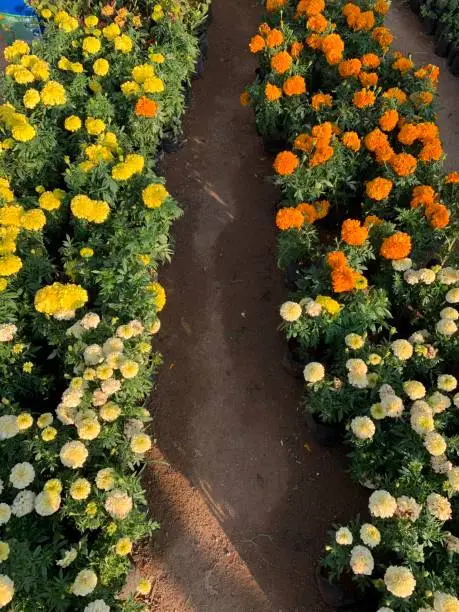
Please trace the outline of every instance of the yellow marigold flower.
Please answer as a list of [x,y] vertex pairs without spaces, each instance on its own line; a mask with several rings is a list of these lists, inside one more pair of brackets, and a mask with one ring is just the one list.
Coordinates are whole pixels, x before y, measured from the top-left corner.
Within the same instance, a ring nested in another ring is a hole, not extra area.
[[53,427],[45,427],[42,431],[41,436],[43,440],[43,441],[47,442],[51,441],[55,439],[57,435],[57,431],[58,430]]
[[97,16],[93,15],[90,15],[85,17],[84,22],[86,26],[86,27],[91,28],[96,27],[98,24],[99,20]]
[[60,480],[55,478],[56,479],[51,479],[46,482],[43,488],[44,491],[47,491],[51,493],[59,495],[62,491],[63,488]]
[[90,135],[98,135],[102,133],[105,129],[105,124],[103,120],[91,117],[88,117],[85,122],[85,126],[87,131]]
[[121,89],[122,93],[126,96],[132,95],[138,92],[140,88],[138,84],[134,81],[126,81],[128,82],[124,82],[121,86]]
[[46,223],[46,217],[42,210],[38,208],[39,209],[34,209],[24,212],[21,218],[21,226],[25,229],[31,231],[38,231],[42,229]]
[[23,103],[25,107],[29,109],[33,109],[37,106],[40,101],[40,94],[38,90],[34,89],[28,89],[25,93],[23,97]]
[[65,89],[61,84],[55,81],[48,81],[41,91],[41,97],[42,103],[46,106],[56,106],[65,104],[67,100]]
[[78,441],[67,442],[61,449],[60,454],[60,459],[63,465],[72,469],[76,469],[82,467],[86,461],[88,456],[88,452],[86,448],[82,442]]
[[0,576],[0,606],[3,607],[7,606],[12,600],[15,592],[14,583],[5,573]]
[[165,58],[163,54],[161,53],[152,53],[150,56],[150,61],[153,61],[151,62],[161,64],[165,62]]
[[158,312],[162,311],[166,303],[166,293],[164,287],[160,283],[156,282],[149,285],[148,290],[154,294],[154,302],[156,309]]
[[143,433],[139,433],[134,435],[131,439],[130,443],[130,447],[133,452],[137,454],[143,454],[148,451],[151,447],[151,438],[147,434]]
[[17,273],[22,267],[22,262],[20,258],[12,254],[8,254],[0,257],[0,277],[11,276]]
[[92,248],[88,247],[82,247],[84,248],[80,249],[80,256],[84,258],[90,258],[94,255],[94,251]]
[[27,84],[33,82],[35,78],[32,72],[25,68],[21,68],[15,69],[12,75],[13,79],[19,84]]
[[44,191],[40,196],[38,200],[39,207],[45,210],[50,211],[56,210],[60,207],[61,201],[54,192],[48,191]]
[[139,370],[139,364],[132,360],[125,360],[120,366],[120,372],[124,378],[129,379],[134,378],[137,374]]
[[331,315],[335,315],[339,313],[341,309],[341,305],[337,301],[330,297],[326,296],[318,295],[315,301],[326,311]]
[[70,284],[53,283],[53,284],[42,288],[36,293],[34,304],[37,311],[48,315],[57,317],[74,316],[76,310],[84,305],[88,299],[87,291],[78,285]]
[[311,383],[315,383],[320,381],[324,378],[325,374],[325,368],[321,363],[317,362],[309,362],[305,367],[303,372],[304,378],[307,382]]
[[27,124],[18,124],[13,127],[12,132],[12,136],[16,141],[21,142],[27,142],[35,138],[36,134],[36,130],[30,124],[26,123]]
[[149,77],[144,80],[143,87],[145,93],[160,93],[165,90],[165,86],[163,80],[158,77]]
[[116,420],[120,416],[121,412],[121,408],[117,404],[113,402],[108,402],[100,408],[100,416],[104,421],[108,422],[112,422]]
[[125,34],[121,34],[114,39],[114,46],[116,50],[125,53],[129,53],[133,47],[133,43],[131,38]]
[[89,495],[91,490],[91,484],[87,479],[83,478],[79,478],[71,484],[69,493],[72,498],[73,499],[78,501],[86,499]]
[[53,421],[53,416],[52,414],[48,412],[49,413],[44,413],[40,415],[40,416],[37,420],[37,424],[39,428],[43,428],[50,425]]
[[115,549],[116,554],[120,555],[121,556],[125,556],[129,554],[132,550],[132,542],[128,537],[124,537],[119,540],[116,544]]
[[71,63],[70,68],[71,71],[77,74],[80,73],[81,73],[85,70],[84,69],[83,65],[79,62],[73,62],[75,63]]
[[164,15],[164,11],[161,5],[157,3],[154,7],[152,14],[152,19],[155,21],[160,21]]
[[109,63],[106,59],[102,58],[98,58],[93,64],[93,70],[96,75],[101,76],[106,76],[109,70]]
[[33,423],[33,418],[30,413],[24,412],[18,415],[16,420],[18,429],[21,431],[25,430],[31,427]]
[[70,206],[72,212],[75,217],[87,221],[97,223],[103,223],[108,217],[110,212],[110,208],[107,202],[91,200],[88,196],[80,194],[72,198]]
[[137,586],[137,591],[140,595],[144,595],[145,596],[149,594],[151,590],[152,586],[150,581],[144,578],[139,581],[139,582]]
[[156,208],[160,207],[163,202],[170,196],[163,184],[156,183],[158,184],[151,184],[145,188],[142,192],[142,197],[144,204],[147,208]]
[[4,56],[7,61],[10,62],[15,59],[30,52],[30,47],[25,41],[21,40],[16,40],[13,44],[9,46],[4,49]]
[[147,78],[153,78],[155,75],[153,66],[149,64],[142,64],[134,67],[132,71],[132,77],[137,84],[143,84]]
[[113,468],[105,468],[98,471],[96,477],[95,482],[98,489],[107,491],[112,489],[114,485],[115,481],[115,474]]
[[82,45],[82,49],[85,54],[96,54],[100,51],[101,47],[101,43],[99,39],[93,36],[88,36],[83,39]]
[[7,287],[8,283],[7,283],[6,279],[0,278],[0,293],[4,291]]
[[104,27],[102,31],[103,35],[106,39],[111,41],[121,34],[121,31],[118,25],[114,23],[113,23],[109,25],[105,27]]

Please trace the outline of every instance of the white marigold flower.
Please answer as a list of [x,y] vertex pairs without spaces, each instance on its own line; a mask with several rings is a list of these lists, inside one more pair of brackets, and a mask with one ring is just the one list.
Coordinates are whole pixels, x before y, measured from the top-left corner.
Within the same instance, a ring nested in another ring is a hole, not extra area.
[[126,421],[124,425],[124,435],[130,440],[134,435],[139,433],[143,431],[144,427],[144,423],[139,419],[131,418]]
[[124,343],[120,338],[112,337],[107,339],[103,345],[103,352],[105,356],[113,354],[119,354],[123,353],[124,349]]
[[[93,392],[92,397],[92,405],[96,407],[98,407],[102,406],[107,402],[109,395],[102,390],[104,389],[97,389]],[[107,381],[102,381],[105,382]]]
[[35,511],[41,516],[49,516],[55,513],[59,510],[61,502],[61,496],[57,493],[49,491],[44,490],[35,497],[34,503]]
[[0,342],[7,342],[13,340],[13,339],[17,332],[17,328],[16,325],[12,324],[0,324]]
[[382,406],[381,403],[374,403],[370,408],[370,413],[374,420],[380,420],[384,419],[387,415],[385,410]]
[[409,380],[404,383],[403,386],[404,391],[408,396],[411,400],[418,400],[423,398],[426,394],[426,390],[424,386],[421,382],[413,380]]
[[325,371],[324,367],[321,363],[317,362],[309,362],[305,367],[303,372],[304,378],[306,382],[313,383],[319,382],[323,379],[325,375]]
[[425,401],[419,400],[413,403],[410,413],[411,411],[410,423],[413,430],[420,435],[424,435],[429,432],[433,431],[435,427],[432,408]]
[[88,455],[88,451],[83,443],[79,441],[72,441],[67,443],[61,448],[60,455],[60,459],[63,465],[70,468],[75,469],[82,467],[86,461]]
[[107,491],[111,490],[114,486],[115,482],[115,471],[111,468],[105,468],[97,471],[95,482],[98,489]]
[[384,394],[381,399],[381,405],[387,417],[396,418],[402,415],[404,410],[404,406],[403,402],[401,398],[395,395],[389,394]]
[[392,342],[391,347],[394,355],[401,361],[405,361],[411,358],[413,354],[413,347],[411,343],[403,339],[399,339]]
[[397,597],[402,598],[407,598],[411,596],[415,589],[416,585],[416,581],[412,573],[408,568],[400,566],[389,566],[386,571],[384,577],[384,582],[388,591]]
[[77,339],[81,339],[85,331],[81,325],[80,322],[75,322],[72,326],[68,327],[66,331],[66,335],[71,336]]
[[427,401],[431,408],[434,414],[438,414],[443,412],[451,406],[451,401],[449,397],[443,394],[438,391],[436,391],[427,398]]
[[432,270],[427,268],[422,268],[419,270],[420,278],[421,282],[427,285],[431,284],[435,281],[436,277],[436,273]]
[[110,396],[118,392],[121,388],[121,382],[115,378],[111,378],[106,380],[102,381],[101,386],[102,391],[108,396]]
[[397,508],[397,503],[395,498],[388,492],[384,490],[377,490],[372,493],[369,499],[369,507],[371,515],[380,518],[389,518],[393,516]]
[[110,612],[110,607],[106,604],[104,600],[100,599],[99,599],[90,603],[84,608],[84,612]]
[[446,542],[446,547],[449,553],[459,554],[459,538],[450,533],[447,535]]
[[437,591],[434,594],[434,608],[435,612],[459,612],[459,599],[452,595]]
[[69,566],[77,557],[78,553],[76,549],[72,548],[64,552],[63,557],[55,563],[59,566],[65,568]]
[[426,342],[426,338],[427,339],[422,330],[420,331],[414,332],[408,339],[411,344],[423,344]]
[[368,371],[368,367],[366,363],[362,359],[358,358],[351,358],[346,361],[346,367],[349,371],[351,373],[356,376],[361,376],[365,375]]
[[459,279],[458,271],[452,267],[445,267],[438,272],[437,276],[437,280],[442,284],[446,285],[450,285],[456,283]]
[[314,318],[320,315],[322,311],[322,306],[318,303],[315,301],[311,299],[309,299],[304,305],[304,309],[307,315]]
[[29,514],[33,511],[34,507],[35,499],[35,493],[29,490],[23,490],[18,493],[14,499],[11,507],[12,513],[16,517],[20,518]]
[[132,328],[128,325],[121,325],[117,328],[116,332],[116,336],[125,340],[132,338],[134,334]]
[[80,324],[85,330],[96,329],[100,323],[100,318],[98,314],[90,312],[91,313],[88,313],[81,319]]
[[395,391],[394,390],[389,384],[385,383],[380,387],[379,391],[379,395],[382,400],[384,396],[391,395],[395,395]]
[[458,329],[456,324],[453,320],[447,319],[440,319],[436,325],[436,331],[440,334],[448,337],[453,335]]
[[419,283],[420,279],[420,277],[419,272],[410,269],[404,272],[404,279],[407,284],[412,285]]
[[392,266],[395,271],[404,272],[408,270],[412,267],[412,261],[409,257],[397,260],[392,260]]
[[348,381],[350,385],[356,388],[360,388],[361,389],[366,388],[369,386],[369,382],[368,377],[366,374],[362,375],[358,374],[354,374],[353,372],[349,372],[348,375]]
[[17,489],[24,489],[28,487],[28,485],[32,483],[35,477],[35,471],[32,465],[28,462],[24,462],[16,464],[12,467],[10,474],[9,479],[13,487]]
[[62,310],[57,312],[52,315],[56,320],[70,320],[74,318],[77,311],[73,310]]
[[101,346],[97,344],[93,344],[86,347],[83,354],[84,360],[87,365],[97,365],[101,363],[104,358],[104,354]]
[[71,408],[67,407],[60,403],[56,409],[56,414],[59,421],[66,425],[70,425],[74,424],[74,420],[76,412],[76,408]]
[[360,531],[360,537],[365,545],[372,549],[380,543],[381,539],[381,534],[379,530],[373,525],[369,523],[366,523],[361,526]]
[[79,406],[82,400],[83,394],[82,390],[74,389],[70,389],[70,388],[65,390],[62,396],[61,403],[64,406],[70,408],[74,408]]
[[448,473],[448,480],[450,485],[452,489],[455,493],[459,492],[459,467],[453,467]]
[[431,455],[435,456],[439,456],[444,454],[447,447],[446,442],[442,435],[434,431],[426,433],[424,440],[424,445],[427,450]]
[[355,417],[351,422],[351,427],[352,431],[357,438],[362,440],[366,440],[370,439],[374,436],[375,432],[375,425],[373,421],[369,418],[365,416],[360,417]]
[[280,315],[283,320],[287,322],[294,322],[300,318],[302,314],[302,309],[299,303],[291,301],[286,301],[281,305],[280,310]]
[[15,589],[14,588],[14,583],[7,575],[3,574],[0,577],[0,607],[4,607],[9,604],[12,600],[14,596]]
[[410,497],[404,495],[397,498],[397,508],[395,514],[398,518],[404,518],[409,520],[414,523],[419,517],[422,510],[422,505],[418,504],[414,498]]
[[140,320],[134,319],[135,320],[131,320],[128,324],[133,334],[133,336],[137,336],[141,334],[144,330],[144,327]]
[[358,545],[353,548],[351,552],[350,565],[352,570],[354,574],[359,575],[371,575],[373,571],[374,567],[374,560],[371,551],[365,546]]
[[126,518],[132,509],[133,505],[132,497],[129,496],[125,491],[118,489],[113,489],[108,495],[105,504],[105,509],[112,518],[119,520]]
[[445,297],[446,301],[451,304],[454,304],[459,302],[459,287],[455,287],[457,288],[453,288],[448,291]]
[[11,438],[18,434],[19,430],[17,422],[17,417],[14,415],[5,415],[0,417],[0,441]]
[[450,520],[452,516],[452,512],[451,505],[448,499],[436,493],[431,493],[427,498],[426,502],[427,508],[430,513],[437,518],[442,521]]
[[75,579],[74,583],[71,587],[71,591],[74,595],[79,596],[86,596],[90,594],[96,587],[98,580],[96,573],[94,571],[86,569],[79,572]]
[[438,474],[447,474],[453,467],[452,463],[447,459],[446,455],[441,455],[439,456],[431,456],[430,460],[431,466],[434,472]]
[[364,338],[360,335],[355,333],[350,333],[345,336],[345,345],[354,350],[357,350],[363,347],[365,342]]
[[7,524],[11,517],[11,509],[9,505],[5,503],[0,503],[0,525],[2,525]]
[[97,419],[88,417],[82,419],[77,422],[77,432],[80,439],[85,440],[93,440],[97,438],[100,434],[101,428],[100,424]]
[[453,376],[448,374],[444,374],[439,376],[437,380],[437,387],[441,390],[448,392],[451,392],[455,390],[457,386],[457,379]]
[[340,545],[351,545],[353,541],[353,537],[351,531],[346,527],[340,527],[336,532],[335,537],[335,541]]
[[446,307],[440,311],[440,317],[443,319],[449,319],[454,321],[458,319],[459,319],[459,313],[457,309],[452,307]]

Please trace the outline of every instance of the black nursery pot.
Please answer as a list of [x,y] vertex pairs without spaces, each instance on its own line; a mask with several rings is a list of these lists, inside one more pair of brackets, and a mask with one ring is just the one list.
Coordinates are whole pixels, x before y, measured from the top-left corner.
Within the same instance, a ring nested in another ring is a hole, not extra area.
[[455,58],[459,53],[459,45],[454,40],[451,44],[447,59],[449,67],[452,64]]
[[288,342],[284,353],[283,362],[284,369],[290,374],[296,378],[301,379],[303,378],[303,371],[308,359],[300,354],[298,342],[294,339],[290,339]]
[[435,44],[434,49],[435,54],[439,57],[447,57],[449,51],[450,45],[450,41],[443,36],[440,36],[437,40]]
[[424,17],[422,21],[423,25],[423,30],[426,35],[432,35],[435,31],[435,30],[437,23],[437,19],[435,18],[428,17]]
[[353,609],[364,610],[367,597],[367,594],[363,591],[358,590],[350,575],[342,575],[341,579],[337,582],[330,582],[327,570],[317,563],[315,570],[315,581],[321,597],[324,602],[329,606],[336,609],[350,610]]
[[305,420],[316,442],[321,446],[330,448],[338,445],[342,439],[342,433],[341,429],[338,425],[334,425],[322,422],[317,416],[312,414],[308,411],[306,411]]
[[410,6],[413,12],[418,15],[420,12],[420,8],[421,4],[420,0],[410,0]]
[[459,53],[456,53],[456,55],[450,66],[450,71],[454,76],[459,77]]

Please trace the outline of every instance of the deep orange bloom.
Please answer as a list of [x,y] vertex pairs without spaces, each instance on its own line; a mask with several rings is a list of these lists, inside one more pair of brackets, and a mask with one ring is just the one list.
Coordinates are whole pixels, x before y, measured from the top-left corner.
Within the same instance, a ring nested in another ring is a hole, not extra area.
[[297,6],[296,11],[296,16],[302,16],[304,15],[309,17],[321,13],[325,9],[325,4],[324,0],[300,0]]
[[333,270],[348,266],[347,265],[347,259],[345,254],[341,251],[332,251],[327,254],[326,259],[327,265],[333,269]]
[[390,4],[384,0],[377,0],[374,7],[374,11],[379,14],[381,15],[385,15],[388,11],[390,7]]
[[361,275],[350,267],[343,267],[337,268],[332,271],[331,276],[333,291],[336,293],[349,292],[356,288],[358,279],[360,279]]
[[321,219],[325,217],[328,213],[329,212],[330,204],[328,200],[319,200],[313,203],[316,213],[316,217],[317,219]]
[[295,139],[294,144],[294,148],[306,152],[308,152],[312,150],[314,146],[314,141],[313,137],[305,133],[303,133],[298,135]]
[[411,145],[419,138],[420,134],[419,126],[415,124],[409,123],[404,123],[399,132],[397,136],[398,141],[405,145]]
[[271,67],[276,73],[281,74],[287,72],[290,68],[292,64],[292,58],[290,54],[286,51],[282,51],[274,55],[271,59]]
[[308,203],[299,203],[301,204],[297,205],[297,210],[298,210],[303,214],[304,218],[305,221],[310,224],[314,223],[317,219],[317,214],[315,209],[314,206]]
[[252,54],[253,53],[257,53],[261,51],[265,48],[265,41],[261,35],[257,34],[257,35],[253,36],[249,43],[249,48]]
[[291,229],[297,229],[303,226],[304,221],[304,217],[302,212],[293,207],[286,207],[281,209],[277,212],[276,219],[276,225],[279,229],[283,231]]
[[283,89],[284,93],[288,96],[301,95],[306,92],[306,86],[305,79],[301,76],[296,75],[286,79],[283,84]]
[[393,186],[392,181],[381,177],[378,177],[366,183],[366,193],[369,198],[379,201],[386,199],[389,195],[391,191]]
[[321,49],[322,45],[322,39],[320,35],[316,33],[314,33],[307,37],[306,42],[309,47],[314,50],[316,50]]
[[280,30],[276,29],[272,29],[268,34],[266,38],[266,44],[268,48],[273,48],[282,44],[284,40],[284,38],[283,34]]
[[380,248],[380,253],[385,259],[394,260],[402,259],[408,257],[411,251],[411,238],[407,233],[401,232],[397,232],[390,236],[384,239]]
[[440,71],[438,66],[431,64],[427,64],[419,69],[414,73],[416,77],[423,79],[426,78],[430,80],[435,87],[437,85]]
[[380,60],[379,56],[374,53],[366,53],[368,54],[364,54],[361,58],[361,62],[363,66],[363,67],[368,68],[374,69],[378,67],[380,64]]
[[376,128],[370,132],[365,136],[364,140],[364,144],[367,149],[372,152],[376,151],[380,148],[388,145],[388,138],[386,134],[382,132],[379,128]]
[[312,167],[322,164],[326,162],[333,156],[334,152],[333,147],[327,145],[325,146],[316,147],[314,152],[309,161],[309,166]]
[[408,176],[414,173],[416,169],[417,163],[416,158],[410,154],[406,153],[400,153],[392,156],[389,162],[392,168],[396,174],[403,177]]
[[362,71],[359,75],[359,80],[363,87],[373,87],[377,85],[378,81],[378,74],[375,72],[366,72]]
[[424,145],[419,154],[419,160],[425,162],[438,161],[442,157],[443,153],[442,145],[440,139],[436,138],[436,139],[429,141]]
[[290,151],[284,151],[279,153],[276,157],[273,165],[275,170],[279,175],[283,176],[292,174],[297,168],[299,164],[299,160],[297,156]]
[[383,222],[378,216],[374,215],[367,215],[364,221],[364,227],[371,229],[372,226],[381,224]]
[[435,190],[431,186],[427,185],[418,185],[413,188],[411,201],[410,202],[410,206],[413,208],[417,208],[420,206],[428,206],[434,203],[436,196]]
[[384,112],[379,119],[379,125],[382,130],[386,132],[392,131],[397,125],[399,118],[399,113],[395,109],[391,109]]
[[428,91],[420,91],[422,92],[415,93],[411,95],[411,98],[415,104],[415,105],[419,106],[426,105],[426,106],[431,104],[433,100],[434,94]]
[[242,106],[248,106],[250,102],[250,96],[248,92],[242,92],[240,96],[240,102]]
[[282,95],[282,92],[280,88],[268,82],[265,87],[265,94],[266,98],[270,101],[275,101],[279,99]]
[[322,142],[315,142],[319,146],[328,144],[331,138],[333,131],[333,127],[330,121],[326,121],[326,122],[313,126],[311,133],[314,138]]
[[458,172],[455,171],[448,174],[445,179],[445,183],[450,184],[455,184],[459,183],[459,172]]
[[371,30],[375,24],[375,19],[373,11],[369,10],[369,11],[362,12],[358,15],[354,25],[351,27],[356,31],[363,31],[361,30],[367,31]]
[[397,87],[392,87],[394,88],[389,88],[383,95],[383,97],[391,99],[396,99],[400,105],[406,102],[408,98],[406,94],[401,90]]
[[360,150],[361,146],[361,142],[359,137],[357,133],[353,131],[348,131],[343,134],[342,138],[342,142],[345,147],[356,152]]
[[341,234],[341,239],[347,244],[353,246],[360,246],[367,240],[368,236],[368,229],[361,225],[360,221],[353,219],[347,219],[342,223]]
[[424,144],[428,142],[439,138],[439,129],[437,125],[431,122],[424,122],[418,124],[419,132],[419,138]]
[[387,49],[391,45],[393,41],[393,36],[388,28],[382,26],[380,27],[375,27],[372,33],[372,38],[378,43],[383,50]]
[[258,29],[258,30],[261,35],[265,37],[268,35],[271,30],[270,26],[266,23],[261,23]]
[[319,93],[312,96],[311,103],[312,108],[316,111],[319,111],[323,107],[332,107],[333,97],[329,94],[325,94]]
[[157,114],[158,108],[158,104],[154,101],[144,96],[142,96],[137,102],[135,107],[135,111],[136,115],[149,118],[153,117]]
[[331,65],[337,64],[341,61],[344,50],[344,42],[338,34],[333,33],[326,36],[322,39],[321,45],[321,49],[325,55],[328,63]]
[[290,53],[293,58],[298,58],[304,48],[304,45],[300,42],[296,41],[294,42],[293,42],[291,46]]
[[324,32],[327,27],[328,23],[327,19],[323,15],[319,13],[308,18],[307,23],[307,29],[316,32],[320,33]]
[[386,144],[381,147],[377,148],[375,152],[375,160],[379,163],[385,163],[389,161],[393,157],[395,153],[389,143]]
[[441,229],[447,226],[450,218],[450,214],[447,208],[443,204],[439,203],[435,203],[427,206],[425,210],[426,217],[433,228],[437,229]]
[[406,71],[407,72],[413,68],[414,66],[413,62],[408,58],[401,56],[403,57],[397,58],[393,64],[392,63],[392,68],[399,70],[403,75]]
[[350,59],[339,62],[338,70],[341,77],[346,78],[353,77],[357,77],[362,69],[362,65],[359,59],[353,58],[355,59]]
[[353,98],[353,105],[360,109],[368,107],[373,105],[376,99],[376,97],[373,91],[364,88],[354,93]]
[[286,5],[287,1],[288,0],[266,0],[266,8],[268,12],[274,12],[281,9],[282,8]]

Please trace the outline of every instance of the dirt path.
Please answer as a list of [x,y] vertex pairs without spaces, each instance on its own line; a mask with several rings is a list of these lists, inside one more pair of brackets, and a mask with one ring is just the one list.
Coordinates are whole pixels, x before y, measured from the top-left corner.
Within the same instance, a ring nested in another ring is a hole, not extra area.
[[[313,580],[314,565],[321,552],[326,532],[335,520],[349,520],[363,505],[367,495],[347,478],[342,451],[318,448],[295,411],[302,386],[282,370],[283,339],[277,331],[279,305],[288,295],[277,270],[273,204],[277,193],[264,179],[272,171],[254,131],[252,114],[239,106],[238,97],[245,84],[252,79],[255,66],[247,51],[247,42],[259,23],[259,4],[245,0],[214,0],[214,21],[209,34],[210,53],[204,78],[194,84],[193,103],[185,124],[188,143],[182,151],[168,158],[166,172],[169,189],[185,207],[186,216],[175,228],[177,247],[173,264],[161,273],[169,296],[158,345],[165,358],[154,400],[155,418],[154,427],[158,443],[154,462],[145,473],[152,516],[161,522],[162,529],[154,542],[140,553],[142,570],[154,580],[149,609],[165,612],[192,610],[199,612],[323,612],[329,609],[320,602]],[[397,27],[402,32],[403,24],[397,16]]]

